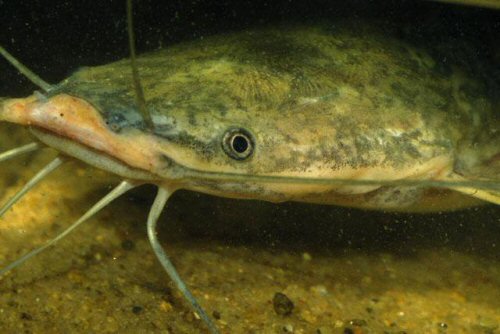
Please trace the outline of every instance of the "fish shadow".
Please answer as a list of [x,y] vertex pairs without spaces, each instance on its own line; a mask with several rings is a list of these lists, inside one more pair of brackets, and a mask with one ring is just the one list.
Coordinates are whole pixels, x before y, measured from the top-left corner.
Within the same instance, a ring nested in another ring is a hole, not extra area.
[[[440,248],[499,261],[500,255],[496,247],[500,236],[500,207],[488,205],[458,211],[427,214],[415,214],[369,211],[333,206],[291,202],[277,204],[260,201],[227,199],[186,191],[178,191],[170,200],[159,224],[160,234],[171,239],[197,238],[199,242],[212,241],[231,246],[242,246],[263,248],[272,251],[306,251],[318,254],[343,254],[353,251],[369,254],[380,253],[388,253],[400,258],[413,256],[423,250]],[[132,194],[135,201],[151,203],[155,192],[147,186]]]

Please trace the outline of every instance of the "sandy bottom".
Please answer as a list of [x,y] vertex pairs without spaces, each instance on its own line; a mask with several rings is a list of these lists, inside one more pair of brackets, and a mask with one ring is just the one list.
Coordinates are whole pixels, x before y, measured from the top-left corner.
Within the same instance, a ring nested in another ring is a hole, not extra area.
[[[170,201],[160,223],[160,239],[184,279],[223,333],[485,333],[498,333],[500,324],[500,208],[489,206],[450,214],[422,215],[387,214],[292,203],[277,205],[261,202],[226,200],[180,191]],[[148,244],[145,228],[145,219],[155,188],[143,187],[119,199],[60,243],[0,279],[0,328],[2,333],[194,333],[205,332],[204,327],[188,307],[162,270]],[[0,266],[7,264],[35,246],[51,238],[73,221],[117,183],[115,178],[77,163],[70,163],[53,174],[0,219]],[[32,174],[55,155],[50,150],[0,164],[0,203],[4,203]],[[24,134],[2,124],[0,143],[1,150],[29,141]]]

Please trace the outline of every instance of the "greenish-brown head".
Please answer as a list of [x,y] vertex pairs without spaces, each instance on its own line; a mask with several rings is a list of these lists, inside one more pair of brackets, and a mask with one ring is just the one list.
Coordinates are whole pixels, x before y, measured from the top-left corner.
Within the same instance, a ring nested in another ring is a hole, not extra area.
[[[230,35],[182,45],[142,56],[138,60],[139,70],[147,101],[147,109],[151,113],[155,126],[154,132],[155,146],[161,146],[161,158],[166,166],[155,165],[154,172],[167,177],[172,164],[199,171],[256,175],[305,173],[318,163],[318,157],[325,156],[327,148],[317,144],[331,142],[333,133],[330,105],[339,95],[339,87],[321,72],[321,63],[327,62],[329,55],[321,47],[301,42],[293,33],[269,30]],[[125,60],[109,65],[82,69],[62,83],[53,95],[63,93],[82,98],[96,108],[111,131],[118,135],[147,134],[134,102],[129,62]]]

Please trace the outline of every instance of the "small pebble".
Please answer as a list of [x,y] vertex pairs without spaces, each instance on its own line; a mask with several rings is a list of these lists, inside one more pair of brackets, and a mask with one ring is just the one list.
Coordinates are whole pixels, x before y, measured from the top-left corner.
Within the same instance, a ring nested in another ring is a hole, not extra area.
[[288,324],[283,327],[283,331],[286,333],[292,333],[294,332],[294,328],[293,325],[289,324]]
[[344,324],[344,322],[340,320],[336,320],[334,324],[334,327],[337,328],[341,328]]
[[323,296],[327,296],[328,294],[328,289],[323,285],[321,285],[311,286],[310,290],[319,295]]
[[445,323],[441,322],[442,323],[438,323],[438,327],[442,329],[447,329],[448,327],[449,326]]
[[367,324],[367,322],[365,320],[361,319],[353,319],[349,321],[349,324],[353,326],[357,326],[359,327],[366,326]]
[[139,314],[142,313],[143,309],[141,306],[133,306],[132,308],[132,312],[135,314]]
[[212,315],[216,320],[220,320],[221,319],[221,315],[219,311],[214,311],[213,310]]
[[168,312],[172,311],[173,307],[172,306],[169,302],[162,300],[164,301],[161,301],[159,306],[160,310],[164,312]]
[[275,312],[279,315],[283,316],[287,316],[291,314],[293,310],[294,306],[293,302],[288,298],[285,294],[277,292],[274,296],[273,301],[273,305]]

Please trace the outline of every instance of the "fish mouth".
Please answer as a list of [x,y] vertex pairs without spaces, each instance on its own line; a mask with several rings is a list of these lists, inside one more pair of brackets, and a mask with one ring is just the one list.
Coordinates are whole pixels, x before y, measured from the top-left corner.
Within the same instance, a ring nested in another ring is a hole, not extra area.
[[69,139],[50,132],[42,128],[30,127],[30,132],[42,142],[48,146],[97,168],[105,170],[129,179],[148,181],[156,181],[160,178],[153,174],[143,170],[131,167],[124,163],[108,155]]
[[51,147],[94,166],[124,177],[131,179],[147,181],[164,182],[166,173],[173,182],[182,177],[181,166],[172,166],[172,163],[166,164],[161,143],[155,136],[139,129],[118,133],[112,131],[96,108],[84,99],[65,94],[59,94],[48,98],[35,95],[23,99],[12,99],[4,103],[0,112],[0,119],[14,123],[29,126],[33,134],[41,141]]

